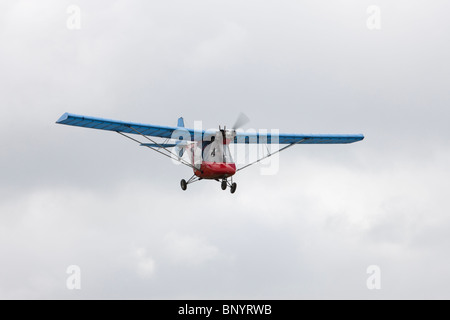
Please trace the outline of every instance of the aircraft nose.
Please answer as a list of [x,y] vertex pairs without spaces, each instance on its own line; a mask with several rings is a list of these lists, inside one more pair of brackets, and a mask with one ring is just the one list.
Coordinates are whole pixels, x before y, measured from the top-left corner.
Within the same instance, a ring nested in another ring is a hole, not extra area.
[[224,174],[228,174],[233,175],[236,171],[236,166],[233,164],[224,164]]
[[211,165],[210,166],[211,170],[219,174],[227,175],[231,175],[235,174],[236,170],[236,168],[235,164],[229,163],[215,163]]

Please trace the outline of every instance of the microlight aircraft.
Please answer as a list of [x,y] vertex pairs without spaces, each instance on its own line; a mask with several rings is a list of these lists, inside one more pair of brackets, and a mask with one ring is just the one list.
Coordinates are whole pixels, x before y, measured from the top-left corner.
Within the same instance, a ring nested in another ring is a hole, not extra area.
[[[200,130],[185,128],[183,117],[179,118],[176,126],[164,126],[133,123],[65,113],[57,120],[56,124],[61,124],[116,132],[121,135],[165,156],[173,159],[193,169],[193,175],[189,180],[182,179],[180,185],[182,190],[186,190],[189,184],[205,179],[215,180],[219,182],[223,191],[229,187],[232,194],[236,191],[237,185],[232,178],[237,172],[289,148],[301,144],[346,144],[356,142],[364,139],[363,134],[289,134],[250,132],[243,132],[239,129],[249,121],[248,117],[241,113],[233,127],[229,130],[225,127],[214,130]],[[279,149],[241,167],[237,168],[232,158],[229,146],[231,144],[280,144]],[[142,136],[147,142],[143,143],[130,134]],[[166,139],[161,142],[156,141],[154,137]],[[183,155],[188,155],[188,160],[184,159]]]

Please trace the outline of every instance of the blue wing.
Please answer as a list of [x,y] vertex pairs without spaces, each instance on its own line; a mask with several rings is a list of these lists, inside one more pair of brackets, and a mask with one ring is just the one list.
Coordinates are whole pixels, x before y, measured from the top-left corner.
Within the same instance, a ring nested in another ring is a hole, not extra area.
[[189,133],[190,137],[190,140],[194,140],[195,133],[199,134],[201,138],[204,132],[205,131],[194,132],[194,130],[185,128],[153,125],[142,124],[136,123],[119,121],[86,116],[77,115],[68,113],[65,113],[58,119],[56,123],[74,126],[119,132],[133,134],[140,134],[150,136],[165,138],[172,138],[172,134],[177,130],[180,130],[184,133]]
[[[182,127],[175,127],[152,125],[143,124],[98,118],[66,113],[59,118],[56,123],[74,126],[96,129],[113,131],[132,134],[140,134],[150,136],[165,138],[172,138],[174,131],[179,130],[190,136],[190,140],[201,140],[204,135],[214,134],[213,132],[197,131]],[[272,143],[287,144],[293,144],[297,143],[308,144],[339,144],[356,142],[364,139],[363,134],[280,134],[276,135],[271,133],[264,135],[257,133],[241,132],[237,131],[233,143],[243,143],[247,144],[260,143],[268,144]],[[179,124],[183,124],[179,120]]]
[[253,133],[237,132],[233,143],[258,144],[262,143],[267,144],[273,143],[284,144],[293,144],[297,143],[306,144],[343,144],[356,142],[364,139],[363,134],[285,134],[281,133],[277,135],[275,134],[267,133],[267,135],[262,135],[258,133]]

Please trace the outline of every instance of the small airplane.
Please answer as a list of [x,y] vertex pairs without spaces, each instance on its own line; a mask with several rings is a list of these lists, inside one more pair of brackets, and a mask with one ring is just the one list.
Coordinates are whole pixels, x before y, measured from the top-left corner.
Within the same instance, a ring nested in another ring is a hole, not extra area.
[[[186,190],[189,184],[205,179],[211,179],[220,182],[223,191],[229,186],[231,194],[236,191],[237,185],[233,180],[235,173],[293,146],[299,144],[344,144],[356,142],[364,139],[363,134],[287,134],[252,132],[242,132],[237,130],[249,121],[248,117],[241,113],[232,129],[220,128],[216,130],[202,130],[185,128],[183,117],[179,118],[176,127],[141,124],[65,113],[55,123],[95,129],[113,131],[150,149],[175,160],[193,169],[194,175],[187,181],[182,178],[180,185],[182,190]],[[259,144],[274,144],[287,145],[274,152],[268,154],[238,169],[233,161],[229,147],[230,143]],[[143,143],[128,134],[140,135],[150,143]],[[165,138],[164,142],[158,142],[150,137]],[[189,155],[190,162],[182,158],[185,153]]]

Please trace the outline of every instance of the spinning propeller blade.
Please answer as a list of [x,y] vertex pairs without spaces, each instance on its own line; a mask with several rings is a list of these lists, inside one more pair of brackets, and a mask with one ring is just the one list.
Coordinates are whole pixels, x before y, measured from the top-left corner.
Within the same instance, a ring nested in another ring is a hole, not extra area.
[[232,128],[234,130],[241,128],[251,120],[245,115],[245,114],[241,112],[235,122],[235,123]]

